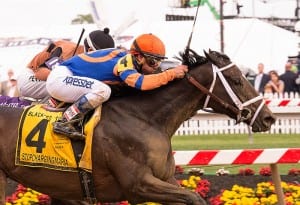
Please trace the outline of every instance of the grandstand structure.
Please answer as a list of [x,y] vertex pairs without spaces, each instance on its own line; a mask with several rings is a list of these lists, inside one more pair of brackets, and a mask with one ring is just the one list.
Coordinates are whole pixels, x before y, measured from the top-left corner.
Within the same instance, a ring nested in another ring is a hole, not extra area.
[[[289,18],[271,17],[267,17],[269,18],[263,17],[258,17],[258,19],[266,22],[271,24],[282,28],[293,32],[297,32],[295,31],[295,27],[296,23],[300,20],[297,18]],[[246,18],[250,18],[248,17],[227,16],[224,16],[224,19],[229,19]]]
[[[290,31],[295,32],[295,26],[298,21],[299,21],[300,13],[299,11],[300,7],[300,0],[297,0],[295,4],[295,17],[293,18],[285,18],[273,16],[267,17],[254,17],[256,18],[263,21]],[[187,9],[192,8],[198,6],[198,0],[183,0],[179,1],[172,1],[178,3],[173,4],[173,7],[181,8],[185,10],[186,14],[180,13],[176,13],[174,12],[175,10],[170,9],[168,14],[167,12],[166,17],[166,21],[185,21],[194,20],[195,15],[186,11]],[[232,15],[223,15],[223,6],[225,2],[225,1],[220,0],[219,7],[218,9],[212,4],[210,0],[201,0],[200,2],[200,6],[206,6],[209,8],[215,19],[219,20],[222,19],[234,19],[253,18],[253,16],[243,16],[239,15],[240,11],[243,7],[244,6],[238,2],[240,1],[236,1],[235,4],[236,9],[236,13]]]

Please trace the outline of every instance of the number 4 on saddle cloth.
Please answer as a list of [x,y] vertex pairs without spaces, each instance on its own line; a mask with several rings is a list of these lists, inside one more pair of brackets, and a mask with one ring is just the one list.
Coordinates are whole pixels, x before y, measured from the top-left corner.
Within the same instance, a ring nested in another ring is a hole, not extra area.
[[55,112],[49,111],[43,108],[43,105],[39,104],[39,105],[30,106],[24,110],[19,123],[19,134],[17,142],[16,157],[15,165],[34,167],[43,167],[51,169],[66,171],[72,171],[76,172],[78,168],[91,172],[92,171],[91,152],[91,145],[94,129],[100,119],[101,113],[101,107],[96,108],[96,109],[92,116],[84,126],[84,132],[86,136],[85,143],[83,150],[82,156],[77,163],[74,154],[71,140],[66,136],[54,133],[53,130],[52,123],[62,116],[62,112]]

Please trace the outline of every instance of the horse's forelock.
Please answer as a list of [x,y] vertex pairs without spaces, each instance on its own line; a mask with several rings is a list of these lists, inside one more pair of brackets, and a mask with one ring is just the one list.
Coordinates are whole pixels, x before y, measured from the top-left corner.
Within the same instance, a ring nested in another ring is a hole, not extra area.
[[198,53],[193,50],[188,48],[188,49],[183,52],[179,52],[179,58],[177,55],[175,58],[180,61],[184,64],[188,66],[190,68],[197,67],[195,66],[201,65],[207,62],[207,58],[203,57],[205,56],[200,56]]

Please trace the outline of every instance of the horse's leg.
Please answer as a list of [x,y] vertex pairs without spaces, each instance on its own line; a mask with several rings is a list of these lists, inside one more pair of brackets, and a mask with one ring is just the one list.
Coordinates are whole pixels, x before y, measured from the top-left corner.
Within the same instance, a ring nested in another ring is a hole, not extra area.
[[5,173],[1,170],[0,171],[0,205],[5,205],[5,194],[7,181],[7,177]]
[[[141,201],[138,200],[148,201],[152,201],[165,204],[167,203],[170,204],[178,203],[194,205],[207,205],[206,201],[198,194],[194,192],[181,188],[177,185],[172,184],[163,181],[155,177],[151,173],[146,172],[132,188],[132,192],[130,194],[134,200],[129,202],[134,204]],[[135,201],[136,198],[138,201]]]
[[[179,187],[180,187],[180,186],[177,181],[175,177],[174,176],[167,180],[168,183],[173,184]],[[182,205],[182,203],[166,203],[166,205]]]
[[173,184],[177,186],[180,186],[177,181],[175,177],[174,176],[170,178],[166,181],[169,182],[171,184]]
[[7,178],[6,189],[6,196],[10,196],[11,195],[16,191],[16,187],[17,187],[19,183],[9,178]]

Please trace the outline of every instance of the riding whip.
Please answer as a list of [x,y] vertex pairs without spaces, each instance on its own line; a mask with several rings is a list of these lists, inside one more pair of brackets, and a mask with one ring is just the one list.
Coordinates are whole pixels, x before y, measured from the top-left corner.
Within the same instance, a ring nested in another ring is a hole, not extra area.
[[83,35],[85,31],[84,27],[82,30],[79,38],[75,49],[72,55],[73,56],[74,56],[79,46]]
[[[200,6],[201,0],[198,0],[198,4],[195,17],[194,20],[192,30],[189,37],[187,45],[185,49],[184,55],[183,56],[187,57],[188,55],[189,50],[192,38],[192,37],[194,30],[197,17],[199,8]],[[186,58],[183,58],[183,64],[185,65],[188,63],[184,61],[186,61]]]

